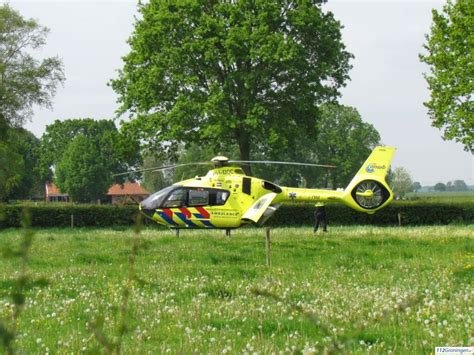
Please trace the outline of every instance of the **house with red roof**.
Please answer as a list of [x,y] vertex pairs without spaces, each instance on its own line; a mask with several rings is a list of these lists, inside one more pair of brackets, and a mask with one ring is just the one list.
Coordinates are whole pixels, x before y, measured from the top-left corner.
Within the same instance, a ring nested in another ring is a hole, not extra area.
[[126,182],[123,184],[115,184],[110,187],[106,196],[110,197],[112,204],[119,204],[138,203],[147,198],[150,194],[147,190],[142,187],[139,182]]
[[[114,204],[130,204],[139,203],[150,195],[148,191],[141,186],[139,182],[126,182],[123,184],[115,184],[110,187],[107,193],[107,202]],[[45,198],[47,202],[69,202],[70,200],[68,194],[61,192],[57,186],[51,182],[45,184]]]
[[47,182],[45,185],[45,198],[47,202],[69,202],[69,198],[68,194],[64,193],[63,194],[55,184],[51,182]]

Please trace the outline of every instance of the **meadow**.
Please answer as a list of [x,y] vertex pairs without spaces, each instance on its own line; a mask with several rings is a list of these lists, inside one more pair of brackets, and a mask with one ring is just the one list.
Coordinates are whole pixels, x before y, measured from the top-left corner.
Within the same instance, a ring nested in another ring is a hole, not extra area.
[[[233,231],[231,238],[225,237],[223,231],[183,231],[178,239],[171,230],[146,228],[137,234],[131,229],[47,229],[35,231],[29,257],[27,271],[31,278],[27,285],[25,307],[18,316],[14,349],[19,353],[102,353],[119,349],[124,353],[332,353],[431,353],[435,346],[465,346],[473,343],[474,287],[474,225],[426,227],[330,227],[330,233],[313,235],[311,228],[272,228],[271,267],[266,267],[264,230],[252,228]],[[8,327],[16,308],[9,296],[21,271],[20,258],[4,257],[0,259],[0,317]],[[17,228],[0,232],[0,249],[6,250],[20,244],[23,232]]]
[[441,192],[437,191],[415,192],[408,193],[406,196],[406,200],[411,200],[428,203],[431,202],[456,203],[473,203],[474,199],[474,190],[469,190],[467,191],[447,191]]

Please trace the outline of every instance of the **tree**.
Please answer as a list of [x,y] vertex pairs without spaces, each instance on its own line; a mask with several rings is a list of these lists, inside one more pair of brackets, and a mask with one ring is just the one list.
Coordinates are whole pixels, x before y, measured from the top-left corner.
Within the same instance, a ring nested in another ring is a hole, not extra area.
[[[152,193],[161,189],[174,183],[170,177],[171,173],[168,171],[154,171],[152,170],[150,171],[143,172],[143,186],[148,192]],[[143,159],[143,164],[141,168],[145,169],[163,166],[168,165],[151,154],[147,154]]]
[[321,120],[317,126],[318,136],[313,154],[320,163],[337,166],[335,169],[326,170],[328,182],[333,188],[344,187],[350,182],[375,147],[380,144],[380,135],[373,125],[363,121],[360,115],[356,109],[352,107],[333,104],[329,104],[322,107],[322,116]]
[[[177,164],[185,164],[197,162],[209,162],[209,164],[199,165],[191,165],[157,172],[155,171],[148,171],[143,173],[143,186],[149,191],[157,191],[178,181],[197,176],[204,176],[213,166],[211,159],[217,155],[222,155],[218,152],[215,152],[211,147],[205,147],[195,144],[190,144],[186,149],[184,145],[178,148],[178,154],[179,158],[175,161],[161,160],[155,155],[147,154],[143,160],[143,169]],[[232,159],[235,156],[230,152],[228,157]]]
[[41,194],[42,186],[38,170],[38,150],[39,140],[30,132],[22,128],[8,128],[5,140],[0,140],[0,200],[21,199],[31,198],[33,195],[37,196]]
[[[113,121],[109,120],[77,119],[71,119],[62,121],[57,120],[52,124],[47,126],[40,143],[40,169],[42,178],[53,180],[52,168],[55,168],[56,178],[56,183],[61,190],[69,194],[72,199],[78,202],[91,202],[104,196],[113,181],[112,174],[127,171],[136,166],[140,163],[139,148],[138,142],[129,141],[119,133]],[[117,182],[124,182],[121,177]],[[79,156],[84,153],[84,157]]]
[[24,174],[24,162],[21,155],[13,149],[11,149],[11,139],[9,134],[6,140],[0,139],[0,201],[7,200],[16,187],[19,185]]
[[294,185],[304,185],[308,187],[346,187],[376,145],[380,143],[380,136],[374,126],[363,121],[360,115],[355,108],[336,104],[326,104],[321,106],[321,118],[312,129],[317,132],[317,139],[313,140],[310,135],[302,135],[289,151],[273,151],[278,153],[270,157],[262,156],[261,159],[269,159],[305,162],[313,162],[330,165],[334,165],[338,168],[333,169],[309,167],[302,167],[295,170],[287,166],[261,167],[254,168],[257,173],[266,178],[281,184]]
[[434,189],[436,191],[441,191],[439,192],[446,191],[446,186],[445,184],[440,182],[440,183],[435,184]]
[[91,139],[82,134],[78,134],[68,145],[56,167],[56,185],[63,191],[67,192],[73,201],[80,202],[90,202],[102,198],[106,193],[113,181],[112,176],[108,168],[107,156],[99,153],[101,148],[97,141]]
[[120,114],[129,112],[131,120],[123,124],[124,131],[140,140],[151,151],[159,151],[171,156],[183,142],[211,146],[217,151],[226,151],[237,145],[240,159],[247,160],[258,151],[270,151],[276,147],[289,149],[302,135],[311,135],[319,113],[318,106],[337,97],[348,76],[350,54],[346,51],[341,39],[340,24],[331,13],[322,11],[321,2],[309,0],[297,1],[279,0],[212,2],[202,1],[172,2],[161,0],[153,0],[139,4],[141,16],[129,41],[131,52],[124,57],[124,66],[116,79],[111,81],[112,88],[119,94]]
[[421,182],[414,182],[412,186],[412,191],[417,192],[421,189],[422,189],[422,187],[420,183]]
[[391,183],[391,186],[395,195],[401,198],[403,198],[407,193],[412,191],[413,182],[410,175],[406,169],[402,167],[396,167],[393,171],[393,175]]
[[44,45],[48,31],[45,27],[41,27],[34,19],[26,20],[6,3],[0,7],[0,199],[27,197],[31,191],[32,185],[35,178],[35,169],[31,170],[32,164],[35,159],[32,147],[36,142],[28,132],[16,130],[31,116],[33,105],[49,107],[57,86],[64,81],[61,61],[55,57],[45,59],[41,61],[34,59],[31,53]]
[[[196,162],[210,162],[212,158],[218,155],[223,155],[219,152],[215,152],[212,148],[204,146],[200,146],[196,144],[189,144],[187,149],[183,146],[178,150],[179,154],[178,164],[184,164]],[[209,165],[194,165],[175,168],[172,172],[172,177],[173,181],[179,181],[184,179],[207,174],[208,170],[214,166],[211,162]],[[232,154],[230,154],[229,158],[232,159]]]
[[443,135],[444,139],[459,141],[464,145],[465,150],[474,152],[474,104],[472,96],[474,92],[474,36],[473,32],[474,24],[474,8],[472,0],[460,0],[452,1],[448,0],[441,13],[433,9],[433,24],[431,28],[431,35],[425,37],[427,41],[424,47],[428,53],[419,56],[421,60],[430,66],[430,74],[425,75],[431,94],[431,100],[425,103],[433,122],[433,126],[444,130]]
[[468,191],[468,187],[464,180],[454,180],[453,184],[454,190],[455,191]]
[[126,171],[140,163],[139,150],[139,144],[135,141],[129,140],[124,136],[119,133],[113,121],[109,120],[96,120],[87,118],[85,119],[70,119],[62,121],[57,120],[52,124],[48,125],[41,139],[39,150],[40,150],[40,169],[41,175],[44,180],[52,180],[53,176],[51,168],[58,164],[62,159],[72,141],[78,136],[82,136],[94,142],[97,147],[96,154],[99,154],[106,158],[105,167],[110,174],[122,172]]
[[13,186],[7,197],[10,199],[25,199],[44,194],[44,187],[40,178],[38,166],[39,164],[39,153],[38,149],[39,145],[39,139],[34,134],[23,128],[10,129],[12,137],[9,146],[10,154],[14,151],[22,162],[23,167],[17,184]]
[[58,85],[64,81],[61,59],[55,57],[46,58],[40,61],[32,57],[31,52],[41,48],[45,43],[48,29],[41,26],[33,19],[26,20],[16,11],[11,8],[8,4],[0,5],[0,133],[4,136],[6,127],[21,126],[31,115],[33,105],[49,107]]
[[446,191],[454,191],[454,187],[452,182],[450,181],[449,180],[446,184]]

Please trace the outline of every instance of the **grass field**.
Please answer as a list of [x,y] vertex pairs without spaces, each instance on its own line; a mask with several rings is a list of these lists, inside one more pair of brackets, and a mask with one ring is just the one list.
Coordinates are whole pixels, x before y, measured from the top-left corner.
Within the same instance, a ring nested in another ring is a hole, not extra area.
[[439,192],[435,191],[427,192],[412,192],[407,194],[406,197],[407,200],[413,200],[421,202],[449,203],[474,203],[474,190],[469,190],[467,191],[451,191]]
[[[114,342],[121,342],[124,353],[168,352],[173,353],[308,353],[328,351],[364,353],[431,353],[435,346],[465,346],[473,343],[474,287],[474,226],[461,226],[402,228],[332,227],[329,233],[315,237],[309,228],[272,229],[272,268],[265,267],[264,229],[242,229],[233,232],[232,238],[225,238],[222,231],[184,231],[178,240],[171,231],[145,229],[139,236],[137,257],[130,259],[134,235],[132,230],[42,230],[35,233],[27,272],[37,281],[30,282],[26,294],[26,305],[19,317],[14,347],[20,353],[95,353]],[[11,327],[11,318],[15,308],[9,296],[21,266],[18,258],[0,258],[0,317]],[[0,248],[17,246],[21,240],[21,230],[8,230],[0,233]]]

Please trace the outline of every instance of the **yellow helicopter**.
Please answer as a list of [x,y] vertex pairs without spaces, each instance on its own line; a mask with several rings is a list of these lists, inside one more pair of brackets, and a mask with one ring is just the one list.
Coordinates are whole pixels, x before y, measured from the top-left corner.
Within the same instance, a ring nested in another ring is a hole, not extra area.
[[[313,202],[327,202],[342,203],[360,212],[372,214],[388,205],[393,198],[393,194],[385,179],[396,148],[379,146],[375,148],[345,190],[336,190],[284,187],[255,177],[247,176],[241,168],[231,164],[242,163],[280,164],[331,167],[327,165],[286,162],[254,161],[244,161],[230,160],[223,156],[217,156],[210,161],[216,165],[206,175],[178,182],[151,195],[140,203],[139,208],[144,215],[161,225],[177,229],[184,228],[216,228],[230,230],[252,223],[261,225],[284,203]],[[149,171],[158,171],[181,166],[197,164],[210,164],[206,163],[193,163],[140,170],[136,172]]]

